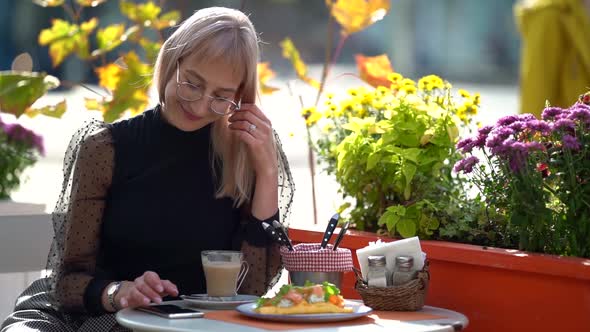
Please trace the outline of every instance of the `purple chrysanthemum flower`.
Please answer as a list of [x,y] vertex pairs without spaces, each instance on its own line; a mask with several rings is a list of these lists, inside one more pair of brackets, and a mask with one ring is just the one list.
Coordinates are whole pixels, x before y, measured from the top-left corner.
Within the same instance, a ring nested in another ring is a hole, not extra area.
[[514,141],[509,139],[504,142],[504,145],[509,149],[514,150],[525,153],[528,152],[527,146],[523,143],[518,141]]
[[470,173],[473,171],[473,167],[478,163],[479,163],[479,159],[478,158],[474,156],[470,156],[457,162],[454,166],[454,171],[458,173],[459,172]]
[[537,119],[534,115],[527,113],[523,114],[521,114],[517,116],[517,120],[525,122],[535,120]]
[[548,133],[552,130],[550,124],[544,121],[535,119],[530,121],[526,122],[526,126],[529,130],[534,131],[540,132],[541,133]]
[[474,146],[474,140],[471,138],[466,138],[462,140],[461,140],[457,143],[456,147],[464,153],[470,153],[472,150]]
[[23,127],[19,124],[15,123],[9,124],[3,124],[3,129],[7,136],[9,141],[20,142],[27,144],[38,150],[41,155],[45,155],[44,145],[43,142],[43,138],[32,131]]
[[507,126],[511,124],[516,121],[518,121],[518,117],[515,115],[510,115],[501,118],[497,121],[497,125],[498,127],[503,126]]
[[493,128],[493,126],[488,125],[482,127],[478,130],[478,134],[476,138],[473,142],[474,147],[477,147],[482,148],[485,146],[486,140],[489,134]]
[[521,121],[516,121],[509,125],[508,127],[512,129],[516,132],[518,132],[522,131],[525,127],[525,123]]
[[544,109],[542,113],[542,119],[547,120],[549,120],[555,117],[563,112],[563,109],[558,107],[548,107]]
[[528,152],[537,151],[541,151],[545,150],[545,149],[544,145],[539,142],[533,141],[534,142],[529,142],[525,143],[526,149]]
[[583,123],[590,123],[590,108],[588,105],[582,104],[576,104],[569,110],[571,111],[569,115],[568,114],[568,119],[573,120],[578,120]]
[[553,125],[553,131],[559,131],[563,130],[568,131],[568,130],[572,131],[575,130],[575,124],[572,120],[565,118],[556,121]]
[[564,148],[572,150],[576,150],[580,149],[581,146],[577,139],[573,136],[565,134],[562,138]]

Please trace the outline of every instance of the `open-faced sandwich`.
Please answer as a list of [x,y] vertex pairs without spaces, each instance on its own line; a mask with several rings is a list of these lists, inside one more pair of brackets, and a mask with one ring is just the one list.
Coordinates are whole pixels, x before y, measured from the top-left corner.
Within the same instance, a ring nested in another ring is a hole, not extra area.
[[275,297],[269,298],[260,298],[257,303],[255,311],[264,314],[308,314],[331,313],[348,313],[352,312],[352,308],[344,306],[344,299],[340,294],[340,290],[333,284],[325,282],[322,284],[314,284],[308,283],[304,286],[283,285]]

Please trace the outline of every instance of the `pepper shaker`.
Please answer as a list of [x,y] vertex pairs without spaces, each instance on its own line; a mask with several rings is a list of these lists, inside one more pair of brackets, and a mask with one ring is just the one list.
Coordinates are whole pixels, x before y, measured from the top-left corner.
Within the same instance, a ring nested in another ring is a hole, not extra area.
[[385,256],[368,256],[368,263],[369,269],[367,277],[367,282],[370,287],[387,287],[387,278],[386,261]]
[[410,281],[416,277],[417,273],[413,267],[413,257],[409,256],[397,256],[395,260],[395,266],[393,271],[391,284],[394,286],[398,286],[406,283]]

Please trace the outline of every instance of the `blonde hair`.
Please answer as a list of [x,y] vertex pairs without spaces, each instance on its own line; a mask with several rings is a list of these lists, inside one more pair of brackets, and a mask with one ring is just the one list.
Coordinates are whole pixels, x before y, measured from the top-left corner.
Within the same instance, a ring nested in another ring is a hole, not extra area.
[[[255,103],[257,95],[257,67],[259,52],[257,34],[253,25],[245,14],[237,10],[219,7],[212,7],[199,10],[183,22],[171,36],[162,45],[155,64],[154,83],[157,89],[160,103],[164,105],[165,97],[165,88],[175,71],[177,62],[189,54],[194,55],[206,62],[215,59],[221,59],[234,69],[234,73],[242,73],[243,77],[236,96],[243,103]],[[232,197],[237,207],[250,200],[255,182],[255,174],[248,160],[248,156],[244,144],[235,137],[229,133],[227,116],[215,121],[212,128],[211,135],[213,152],[212,167],[215,177],[216,164],[222,165],[220,185],[215,197]]]

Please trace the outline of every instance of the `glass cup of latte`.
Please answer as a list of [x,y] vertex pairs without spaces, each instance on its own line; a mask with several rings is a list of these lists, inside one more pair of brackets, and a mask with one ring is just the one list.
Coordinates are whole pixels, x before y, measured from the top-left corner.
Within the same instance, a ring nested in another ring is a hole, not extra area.
[[206,279],[207,295],[211,297],[232,297],[237,295],[237,291],[244,280],[249,269],[249,265],[243,258],[242,252],[238,251],[215,250],[201,251],[202,263]]

